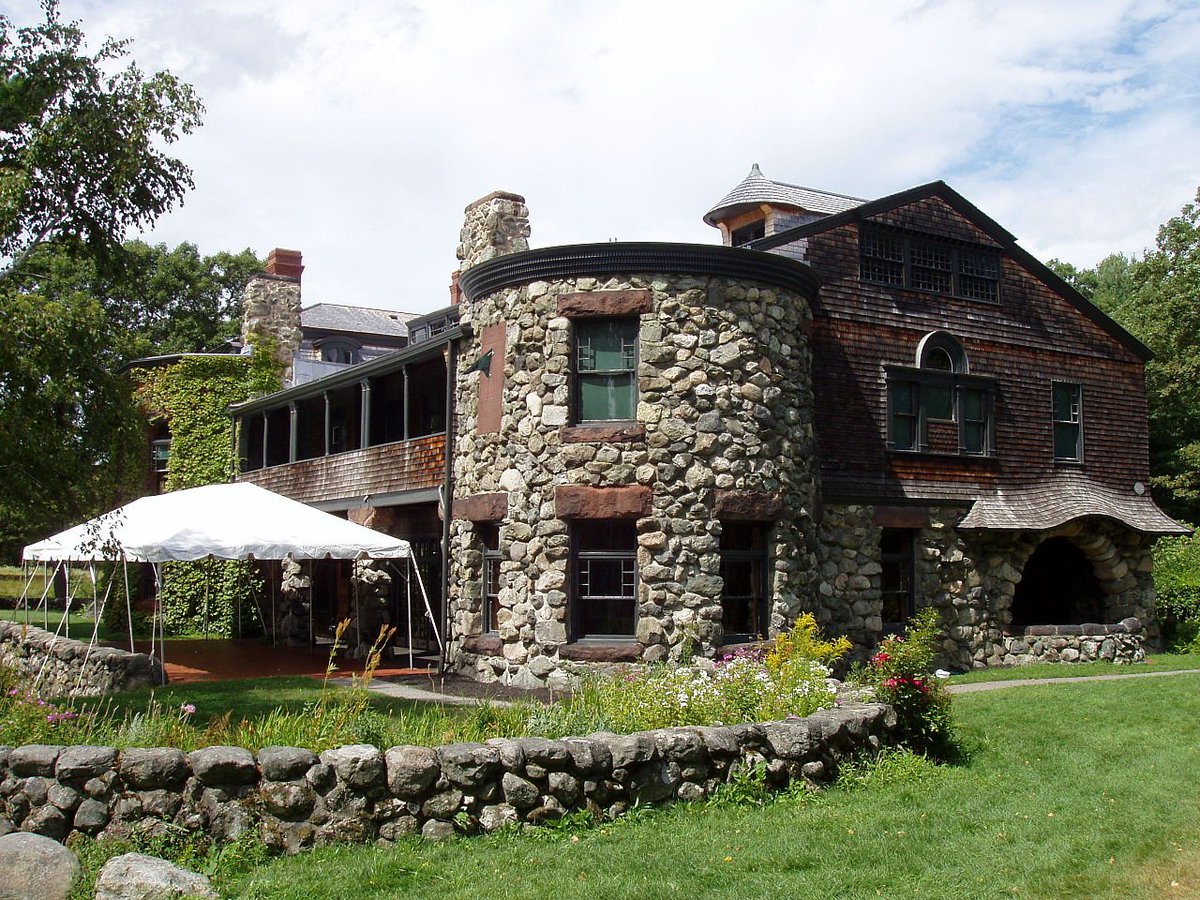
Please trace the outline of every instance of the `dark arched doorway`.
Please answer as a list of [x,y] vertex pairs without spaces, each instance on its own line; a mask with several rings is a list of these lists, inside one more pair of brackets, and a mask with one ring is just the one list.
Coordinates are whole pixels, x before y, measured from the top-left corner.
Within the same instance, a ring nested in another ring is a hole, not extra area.
[[1080,548],[1067,538],[1058,537],[1046,540],[1036,548],[1025,565],[1020,582],[1016,586],[1012,609],[1011,627],[1016,630],[1032,625],[1061,625],[1103,621],[1104,594],[1091,562]]

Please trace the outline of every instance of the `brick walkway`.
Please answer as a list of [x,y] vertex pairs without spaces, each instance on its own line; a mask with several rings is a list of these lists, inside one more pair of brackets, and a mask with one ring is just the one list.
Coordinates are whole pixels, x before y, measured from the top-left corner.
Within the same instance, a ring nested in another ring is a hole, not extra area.
[[[328,647],[296,648],[272,647],[255,640],[190,639],[167,641],[164,652],[167,675],[172,684],[302,675],[320,677],[324,675],[328,659]],[[409,668],[401,666],[408,661],[407,656],[386,661],[375,673],[381,676],[424,675],[429,670],[425,667]],[[343,676],[362,671],[362,662],[343,658],[337,661],[338,673]],[[138,641],[135,645],[140,652],[149,652],[148,642]]]

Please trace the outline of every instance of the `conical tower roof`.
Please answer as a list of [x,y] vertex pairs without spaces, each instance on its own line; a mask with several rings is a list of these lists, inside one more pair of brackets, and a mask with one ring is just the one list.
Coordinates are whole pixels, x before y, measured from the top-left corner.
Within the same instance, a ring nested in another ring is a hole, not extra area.
[[765,204],[769,205],[796,208],[823,215],[830,215],[846,211],[864,203],[863,199],[770,180],[762,174],[759,165],[754,163],[747,177],[702,217],[707,224],[714,226],[720,221]]

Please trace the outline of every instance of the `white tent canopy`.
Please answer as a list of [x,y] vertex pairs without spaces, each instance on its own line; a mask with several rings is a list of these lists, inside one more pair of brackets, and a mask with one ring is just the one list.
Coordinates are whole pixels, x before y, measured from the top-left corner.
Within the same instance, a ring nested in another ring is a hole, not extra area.
[[23,560],[89,562],[124,559],[130,562],[157,562],[206,559],[281,559],[289,555],[294,559],[411,558],[411,548],[408,542],[337,517],[249,483],[227,483],[182,490],[142,498],[23,549]]

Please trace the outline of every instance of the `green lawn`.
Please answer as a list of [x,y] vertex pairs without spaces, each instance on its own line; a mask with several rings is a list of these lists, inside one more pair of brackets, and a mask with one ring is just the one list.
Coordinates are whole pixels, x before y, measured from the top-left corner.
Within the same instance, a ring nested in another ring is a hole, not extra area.
[[[46,627],[52,632],[58,630],[64,614],[61,610],[42,611],[33,609],[26,610],[0,609],[0,619],[21,622],[26,622],[39,628]],[[96,623],[90,615],[81,611],[74,611],[69,615],[66,629],[57,633],[86,642],[90,640]],[[114,631],[101,621],[98,636],[99,641],[125,642],[128,650],[128,631]]]
[[1200,882],[1194,878],[1200,856],[1200,779],[1200,675],[1174,678],[1043,686],[957,697],[954,704],[968,756],[960,765],[937,767],[908,760],[877,770],[873,777],[834,788],[811,800],[785,799],[760,808],[694,805],[647,813],[600,827],[474,838],[438,846],[408,841],[393,848],[359,847],[324,849],[236,873],[225,865],[219,884],[228,895],[264,898],[358,897],[738,897],[1111,898],[1200,895]]
[[947,683],[956,684],[1023,679],[1052,679],[1113,674],[1126,674],[1161,671],[1200,670],[1200,653],[1163,653],[1150,656],[1142,663],[1118,665],[1110,662],[1101,661],[1073,664],[1044,663],[1008,668],[993,668],[976,670],[951,677]]

